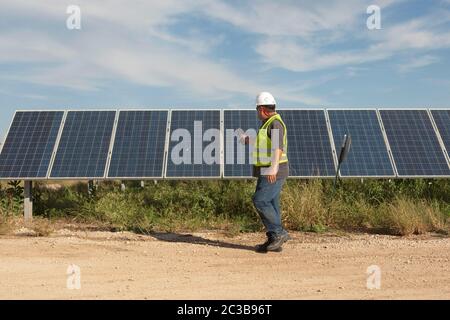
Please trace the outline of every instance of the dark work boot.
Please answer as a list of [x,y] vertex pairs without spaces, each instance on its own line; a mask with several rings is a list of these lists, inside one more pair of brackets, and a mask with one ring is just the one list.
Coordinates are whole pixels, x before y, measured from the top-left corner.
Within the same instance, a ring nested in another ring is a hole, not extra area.
[[280,252],[282,251],[282,247],[280,246],[274,248],[273,244],[276,242],[277,242],[277,237],[272,233],[268,233],[270,232],[266,233],[267,237],[267,239],[265,243],[261,244],[256,246],[255,250],[259,253],[266,253],[269,251]]
[[282,245],[285,244],[283,243],[290,239],[289,233],[285,232],[283,234],[279,235],[273,235],[273,239],[267,246],[267,251],[277,251],[282,249]]

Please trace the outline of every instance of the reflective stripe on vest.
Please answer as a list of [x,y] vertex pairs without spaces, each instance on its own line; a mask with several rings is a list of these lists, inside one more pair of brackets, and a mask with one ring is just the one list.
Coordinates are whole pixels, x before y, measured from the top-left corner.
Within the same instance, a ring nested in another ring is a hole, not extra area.
[[276,114],[267,120],[259,130],[256,139],[255,145],[253,151],[252,158],[253,156],[254,165],[258,167],[263,166],[270,166],[272,162],[272,143],[271,139],[268,135],[267,131],[270,125],[274,120],[278,120],[282,124],[284,131],[283,146],[278,147],[283,150],[281,158],[279,163],[284,163],[288,162],[287,153],[287,129],[279,114]]

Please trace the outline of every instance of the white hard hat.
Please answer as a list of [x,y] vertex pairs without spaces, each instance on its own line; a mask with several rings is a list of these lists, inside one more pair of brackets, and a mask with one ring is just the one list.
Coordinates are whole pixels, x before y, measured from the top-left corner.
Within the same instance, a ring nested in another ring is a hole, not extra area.
[[273,96],[268,92],[262,92],[258,94],[256,98],[256,106],[272,105],[276,105],[276,102]]

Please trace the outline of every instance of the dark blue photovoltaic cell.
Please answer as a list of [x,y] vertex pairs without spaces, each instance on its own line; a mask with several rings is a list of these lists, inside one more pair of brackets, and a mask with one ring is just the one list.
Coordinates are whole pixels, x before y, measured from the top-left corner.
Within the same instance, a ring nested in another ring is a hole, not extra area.
[[450,110],[432,110],[431,112],[445,146],[447,154],[450,156]]
[[22,112],[18,111],[15,116],[11,126],[0,156],[0,179],[41,178],[46,178],[54,147],[58,134],[64,112],[53,111],[43,112]]
[[110,164],[108,177],[115,178],[155,178],[163,176],[164,154],[168,111],[121,111],[119,117]]
[[450,174],[449,168],[428,114],[426,110],[380,110],[383,123],[391,149],[394,160],[399,176],[444,176]]
[[287,127],[288,135],[288,156],[290,172],[290,176],[295,177],[312,177],[316,176],[329,177],[334,176],[336,172],[330,140],[327,128],[325,115],[323,110],[281,110],[278,112],[281,116]]
[[377,115],[375,110],[329,110],[328,112],[336,151],[339,157],[343,139],[345,134],[350,134],[352,141],[350,151],[340,168],[340,174],[343,176],[356,176],[360,177],[371,176],[394,176],[394,172],[378,119]]
[[50,177],[55,178],[103,178],[104,176],[115,118],[115,111],[70,111],[67,116]]
[[250,156],[250,149],[249,145],[245,146],[240,143],[235,133],[237,129],[241,129],[248,134],[250,134],[249,130],[253,130],[253,133],[256,137],[256,133],[262,122],[257,117],[256,110],[224,110],[224,127],[225,131],[224,136],[224,177],[252,177],[253,172]]
[[[169,147],[167,158],[167,162],[166,177],[220,177],[220,136],[219,131],[216,131],[218,138],[211,130],[212,137],[203,137],[207,141],[203,141],[202,137],[205,132],[210,129],[220,130],[220,110],[182,110],[171,112],[171,123]],[[211,155],[214,159],[209,163],[205,162],[206,159],[203,157],[203,153],[208,155],[207,159],[209,162]],[[199,132],[194,132],[194,121],[198,126]],[[185,137],[187,133],[190,137]],[[175,135],[174,130],[177,130]]]

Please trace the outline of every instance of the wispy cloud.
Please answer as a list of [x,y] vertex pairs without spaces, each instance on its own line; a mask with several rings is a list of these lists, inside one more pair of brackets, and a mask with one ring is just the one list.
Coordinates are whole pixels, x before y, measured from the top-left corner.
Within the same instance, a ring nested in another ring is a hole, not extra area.
[[[0,80],[67,88],[79,92],[95,92],[113,90],[109,83],[118,81],[131,85],[155,88],[169,88],[174,92],[188,93],[211,101],[229,99],[238,96],[252,97],[257,91],[270,90],[283,100],[302,105],[324,105],[327,97],[312,94],[313,90],[341,77],[356,77],[373,62],[399,58],[393,65],[394,70],[405,72],[440,62],[433,51],[450,48],[449,11],[441,7],[409,20],[396,22],[384,20],[383,30],[369,31],[365,28],[366,8],[373,0],[273,1],[258,1],[234,2],[215,0],[136,0],[129,4],[119,0],[101,1],[97,0],[79,0],[75,3],[82,8],[82,31],[65,30],[66,7],[73,1],[36,0],[3,0],[0,19],[14,17],[14,22],[0,31],[0,65],[19,66],[12,72],[1,73]],[[223,45],[234,41],[230,36],[234,33],[248,37],[244,47],[236,46],[234,50],[235,57],[229,58],[221,50]],[[184,23],[190,19],[231,27],[230,35],[193,24],[187,27]],[[375,3],[382,7],[382,18],[389,17],[390,10],[404,4],[406,0],[379,0]],[[272,77],[273,70],[289,73],[286,79]],[[255,65],[253,74],[239,67],[246,63]],[[299,74],[307,72],[314,75],[295,80]],[[240,56],[240,51],[246,51],[245,59]]]
[[398,66],[398,70],[402,73],[410,72],[416,69],[425,67],[436,63],[440,61],[440,59],[434,56],[429,55],[425,55],[425,56],[414,58],[407,62]]
[[[277,67],[296,72],[303,72],[328,69],[343,66],[356,66],[375,61],[385,60],[409,50],[428,51],[450,47],[450,33],[447,28],[441,28],[450,21],[450,12],[438,9],[424,16],[412,20],[395,23],[389,20],[389,27],[374,31],[367,30],[365,23],[366,16],[365,11],[370,1],[340,1],[328,0],[324,1],[297,5],[292,2],[270,3],[254,3],[243,11],[230,5],[219,3],[210,4],[214,16],[249,32],[261,35],[261,40],[257,43],[255,50],[260,56],[263,62],[272,67]],[[391,9],[406,2],[401,0],[377,1],[382,10],[382,16]],[[275,18],[277,23],[255,23],[255,21],[274,21]],[[278,13],[283,19],[276,19]]]
[[255,80],[242,75],[230,64],[218,61],[210,57],[209,52],[224,40],[224,35],[218,34],[208,36],[197,30],[193,30],[180,36],[169,31],[179,18],[191,13],[205,12],[203,6],[213,2],[197,1],[136,1],[131,5],[126,5],[121,1],[91,1],[81,0],[77,2],[82,9],[82,30],[76,31],[62,30],[65,14],[65,4],[55,5],[54,1],[46,0],[31,2],[23,0],[7,0],[4,6],[10,14],[18,16],[28,16],[35,15],[49,23],[58,24],[59,28],[36,28],[32,31],[17,24],[13,30],[7,30],[0,33],[0,63],[27,63],[27,68],[12,75],[3,75],[6,79],[50,86],[58,86],[78,90],[90,91],[101,89],[107,81],[118,79],[140,85],[156,87],[171,87],[175,90],[190,90],[195,94],[210,98],[228,93],[252,95],[269,85],[284,95],[284,99],[307,104],[319,104],[321,100],[288,86],[274,85]]

